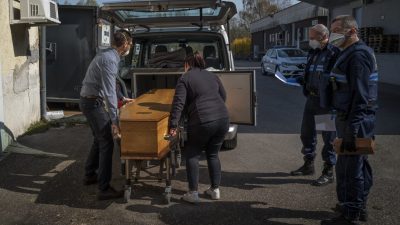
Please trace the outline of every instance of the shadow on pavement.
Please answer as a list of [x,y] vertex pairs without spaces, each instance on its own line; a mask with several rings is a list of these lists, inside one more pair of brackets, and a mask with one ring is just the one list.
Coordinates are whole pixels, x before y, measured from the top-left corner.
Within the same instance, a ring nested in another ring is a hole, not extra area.
[[[259,69],[256,76],[257,87],[257,99],[258,103],[257,110],[257,127],[247,126],[239,126],[239,133],[262,133],[285,134],[299,134],[300,130],[304,107],[306,99],[302,92],[302,88],[285,85],[273,76],[262,76]],[[400,113],[400,104],[398,104],[400,97],[400,86],[384,83],[379,83],[378,104],[379,108],[377,112],[376,131],[376,135],[400,135],[400,119],[398,116]]]
[[[289,184],[309,184],[313,181],[311,178],[303,177],[296,177],[292,176],[288,173],[281,172],[269,173],[254,173],[232,172],[222,171],[221,177],[221,187],[230,187],[245,190],[252,190],[258,188],[264,188],[270,186],[282,185]],[[200,166],[199,171],[199,184],[210,184],[209,175],[207,167],[203,166]],[[186,172],[183,167],[177,175],[175,179],[185,182],[187,181],[186,176]]]
[[[83,186],[82,181],[84,162],[92,139],[89,129],[76,127],[64,129],[53,129],[48,132],[29,136],[25,136],[18,140],[22,144],[17,147],[28,146],[26,151],[21,150],[17,153],[12,153],[0,163],[0,188],[14,192],[35,195],[34,202],[40,204],[63,205],[75,208],[105,209],[114,201],[96,201],[97,185]],[[262,188],[269,185],[281,185],[291,183],[306,184],[311,182],[307,179],[297,178],[290,178],[288,173],[254,173],[222,172],[223,179],[221,186],[231,187],[246,190],[251,190],[257,188]],[[153,181],[140,180],[140,182],[134,185],[134,199],[150,199],[153,204],[160,204],[163,200],[162,195],[166,184]],[[173,187],[174,194],[183,194],[186,187],[186,173],[183,166],[178,172],[174,180],[184,181],[184,187]],[[113,182],[117,188],[122,187],[124,179],[118,175],[119,171],[118,155],[115,151],[114,158],[114,178]],[[208,170],[204,166],[200,168],[200,183],[208,184]]]
[[[161,207],[145,205],[140,205],[136,204],[127,206],[127,209],[134,212],[143,213],[158,213],[160,220],[167,224],[178,224],[182,225],[191,224],[242,224],[246,225],[250,224],[254,225],[258,224],[281,225],[286,224],[303,224],[298,222],[303,219],[310,220],[321,220],[332,217],[335,213],[324,211],[313,211],[293,210],[281,208],[271,207],[264,203],[260,202],[245,201],[239,202],[215,201],[201,202],[197,205],[192,205],[185,203],[180,200],[176,200],[176,203],[172,203],[169,207]],[[287,220],[290,219],[291,223],[280,222],[279,220]],[[291,222],[296,221],[295,223]]]
[[[89,129],[76,128],[54,129],[48,132],[34,135],[21,137],[18,141],[26,146],[26,151],[21,150],[17,153],[12,153],[0,162],[0,189],[5,189],[14,192],[36,195],[34,202],[40,204],[63,205],[76,208],[103,209],[107,208],[113,201],[96,201],[97,185],[83,186],[82,181],[84,162],[90,143],[86,142],[92,140]],[[114,171],[119,171],[115,168]],[[114,159],[118,158],[114,156]]]

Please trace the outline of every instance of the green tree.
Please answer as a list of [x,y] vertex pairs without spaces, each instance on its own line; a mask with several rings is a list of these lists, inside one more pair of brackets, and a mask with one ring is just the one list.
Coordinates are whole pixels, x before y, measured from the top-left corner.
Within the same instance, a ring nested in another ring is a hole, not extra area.
[[239,12],[239,14],[241,21],[241,26],[243,26],[248,30],[250,30],[250,24],[255,21],[270,15],[272,15],[278,11],[279,9],[279,5],[277,2],[269,0],[243,0],[243,10]]

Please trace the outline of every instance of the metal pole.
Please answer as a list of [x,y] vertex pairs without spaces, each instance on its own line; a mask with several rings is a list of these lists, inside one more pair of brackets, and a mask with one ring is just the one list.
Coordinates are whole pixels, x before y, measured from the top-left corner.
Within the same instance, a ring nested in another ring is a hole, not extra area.
[[46,105],[47,107],[46,100],[46,26],[42,26],[38,29],[40,29],[40,44],[39,42],[40,48],[40,58],[39,62],[40,72],[40,103],[41,119],[43,120],[47,120],[47,110]]

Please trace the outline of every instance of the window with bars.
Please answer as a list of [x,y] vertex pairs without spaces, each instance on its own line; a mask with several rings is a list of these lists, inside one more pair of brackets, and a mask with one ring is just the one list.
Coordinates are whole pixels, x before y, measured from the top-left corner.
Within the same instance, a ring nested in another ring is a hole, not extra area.
[[39,6],[35,4],[31,4],[30,7],[30,12],[31,16],[38,16],[39,12]]

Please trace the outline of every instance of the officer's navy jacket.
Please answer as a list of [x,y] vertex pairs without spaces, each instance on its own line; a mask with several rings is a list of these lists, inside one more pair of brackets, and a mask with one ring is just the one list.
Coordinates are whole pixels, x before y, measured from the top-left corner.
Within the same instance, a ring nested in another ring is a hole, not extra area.
[[330,75],[336,80],[337,88],[334,92],[333,99],[333,106],[337,111],[339,115],[344,115],[343,119],[347,121],[347,127],[353,135],[361,137],[364,136],[370,136],[374,127],[375,117],[375,113],[377,108],[378,76],[376,59],[373,50],[367,46],[361,41],[360,41],[345,49],[340,55]]
[[321,49],[311,50],[309,53],[307,62],[305,70],[305,85],[303,86],[305,95],[307,96],[311,94],[320,97],[320,107],[325,108],[331,108],[332,90],[329,86],[330,73],[336,61],[337,57],[340,52],[338,48],[328,43],[325,48]]

